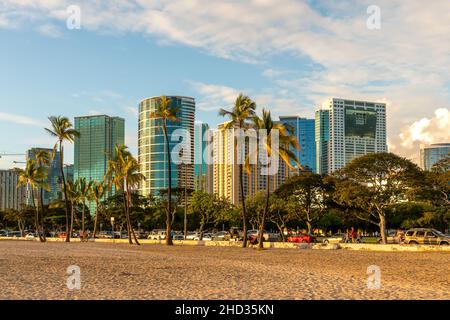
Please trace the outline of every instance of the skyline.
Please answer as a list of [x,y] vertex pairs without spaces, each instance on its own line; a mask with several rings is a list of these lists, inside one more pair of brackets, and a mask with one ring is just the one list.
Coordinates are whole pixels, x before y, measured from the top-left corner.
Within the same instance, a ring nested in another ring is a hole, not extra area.
[[[228,108],[239,92],[243,91],[256,101],[260,112],[264,106],[270,108],[275,116],[300,116],[313,119],[315,108],[330,96],[352,99],[383,102],[387,104],[389,150],[418,162],[420,143],[444,143],[450,141],[450,77],[445,66],[450,66],[450,25],[440,22],[450,20],[450,2],[438,1],[432,6],[423,7],[419,1],[397,4],[378,0],[381,11],[381,30],[368,30],[366,26],[368,1],[349,1],[333,4],[322,1],[251,1],[231,6],[230,2],[200,3],[196,1],[110,2],[106,5],[81,2],[81,30],[67,30],[66,25],[68,1],[14,1],[6,0],[0,14],[0,39],[8,48],[0,51],[0,83],[2,102],[0,106],[0,133],[3,137],[0,152],[23,153],[31,147],[53,147],[54,141],[41,129],[48,125],[47,116],[60,114],[70,117],[97,114],[125,117],[126,123],[126,143],[137,156],[138,103],[147,96],[170,95],[193,96],[197,103],[196,120],[206,122],[213,128],[225,120],[216,114],[220,107]],[[10,168],[15,158],[0,158],[0,168]],[[67,160],[72,163],[73,145],[67,145]],[[244,22],[234,18],[244,12],[248,15]]]

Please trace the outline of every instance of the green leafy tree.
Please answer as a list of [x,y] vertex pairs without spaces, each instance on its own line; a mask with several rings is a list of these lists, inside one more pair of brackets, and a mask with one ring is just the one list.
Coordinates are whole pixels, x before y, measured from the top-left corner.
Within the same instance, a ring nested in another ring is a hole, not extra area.
[[91,194],[92,184],[93,186],[93,181],[88,182],[86,178],[80,178],[75,182],[78,184],[79,198],[82,207],[81,230],[81,235],[80,237],[82,241],[84,241],[86,237],[85,228],[85,222],[86,202],[88,201]]
[[407,200],[411,195],[411,191],[415,189],[423,176],[419,168],[415,164],[408,160],[391,153],[374,153],[357,158],[336,173],[337,181],[335,196],[336,202],[357,210],[352,210],[356,215],[360,219],[368,222],[379,227],[383,243],[386,243],[386,215],[388,207]]
[[92,201],[96,204],[96,209],[94,222],[93,235],[94,240],[96,236],[98,219],[103,210],[103,205],[101,201],[104,197],[107,189],[107,186],[102,182],[95,182],[94,180],[91,187],[89,196],[89,200]]

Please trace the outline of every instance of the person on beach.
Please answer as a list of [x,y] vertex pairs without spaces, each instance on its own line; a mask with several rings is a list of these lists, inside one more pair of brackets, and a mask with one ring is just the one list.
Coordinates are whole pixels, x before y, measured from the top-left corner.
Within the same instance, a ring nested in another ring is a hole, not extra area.
[[350,235],[352,243],[356,243],[356,238],[357,236],[356,231],[353,226],[352,228],[351,226]]

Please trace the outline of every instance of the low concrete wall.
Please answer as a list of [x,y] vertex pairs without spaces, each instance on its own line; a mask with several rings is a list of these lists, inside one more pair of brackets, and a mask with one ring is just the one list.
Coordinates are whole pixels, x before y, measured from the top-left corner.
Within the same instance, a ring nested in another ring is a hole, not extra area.
[[[386,252],[450,252],[450,246],[415,245],[393,244],[346,244],[342,243],[336,244],[328,244],[316,243],[314,244],[300,243],[264,242],[264,248],[269,249],[295,249],[328,250],[336,250],[340,249],[349,250],[377,251]],[[174,240],[174,245],[203,246],[226,247],[241,247],[243,243],[234,241],[214,241]],[[89,242],[123,244],[128,244],[128,239],[97,239],[93,240],[87,241]],[[164,244],[165,240],[149,240],[143,239],[138,241],[144,245],[158,244]],[[0,237],[0,240],[15,240],[28,241],[24,238],[14,238]],[[47,241],[52,242],[64,242],[66,239],[52,238],[47,238]],[[80,242],[80,239],[72,237],[71,242]]]

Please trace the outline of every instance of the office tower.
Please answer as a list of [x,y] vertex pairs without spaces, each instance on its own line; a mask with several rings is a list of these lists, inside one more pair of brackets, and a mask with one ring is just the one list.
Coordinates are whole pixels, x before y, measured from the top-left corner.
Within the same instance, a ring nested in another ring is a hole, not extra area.
[[[168,162],[164,137],[161,126],[163,120],[153,117],[153,113],[157,110],[161,97],[144,98],[139,105],[139,140],[138,144],[139,154],[139,161],[141,168],[141,172],[147,179],[141,182],[139,189],[139,193],[144,196],[151,194],[157,196],[160,194],[160,190],[166,190],[168,187]],[[189,97],[175,96],[168,96],[172,106],[178,109],[177,117],[180,121],[167,121],[167,127],[169,142],[169,147],[171,155],[175,148],[180,148],[185,133],[189,135],[190,140],[186,142],[188,145],[183,156],[188,158],[188,165],[174,163],[175,158],[171,156],[172,163],[171,168],[172,179],[171,184],[173,188],[177,187],[182,188],[186,185],[190,189],[194,189],[194,142],[195,100]]]
[[[73,179],[85,178],[88,181],[92,181],[103,182],[106,174],[109,160],[114,158],[116,145],[123,145],[125,138],[125,120],[118,117],[112,117],[105,115],[97,115],[93,116],[84,116],[75,118],[75,129],[80,133],[80,137],[75,139]],[[105,194],[105,199],[115,194],[114,187]],[[95,210],[95,204],[91,203],[89,207],[91,211]],[[70,168],[67,168],[68,176],[70,176]]]
[[18,181],[19,177],[17,173],[13,170],[0,170],[0,212],[9,209],[20,210],[26,203],[26,187],[24,186],[18,188]]
[[[238,205],[241,203],[239,179],[239,166],[238,153],[235,147],[235,143],[236,129],[225,129],[225,123],[218,125],[218,129],[214,130],[213,135],[213,191],[217,196],[227,198],[233,205]],[[256,164],[251,164],[249,173],[244,171],[243,178],[243,183],[244,195],[247,197],[255,194],[260,191],[267,189],[268,175],[261,175],[261,170],[264,166],[260,163],[265,160],[262,156]],[[270,190],[273,191],[286,181],[288,174],[286,165],[279,158],[276,174],[270,176]],[[245,141],[243,154],[245,159],[248,157],[250,148],[249,141]]]
[[[62,191],[61,187],[62,179],[60,168],[60,152],[56,150],[55,154],[53,149],[42,148],[33,148],[28,150],[26,156],[27,160],[31,159],[35,160],[36,159],[35,155],[39,152],[45,152],[48,154],[51,161],[50,165],[46,166],[48,170],[48,175],[46,183],[48,184],[50,191],[44,190],[43,193],[43,201],[44,205],[48,205],[53,201],[60,199],[62,199]],[[27,204],[31,206],[32,202],[30,190],[27,190]],[[29,189],[29,187],[26,188]]]
[[67,164],[65,165],[64,166],[64,174],[67,182],[68,181],[73,181],[74,179],[74,165],[71,165]]
[[329,174],[343,167],[354,159],[361,156],[372,153],[387,152],[386,121],[386,105],[383,103],[360,101],[332,98],[323,103],[322,107],[316,113],[316,129],[317,167],[319,173]]
[[328,154],[329,132],[329,110],[317,110],[315,114],[315,128],[316,150],[316,172],[319,174],[326,174],[328,171]]
[[[302,170],[316,172],[316,153],[315,130],[315,119],[309,119],[303,118],[296,116],[280,116],[280,122],[292,128],[294,136],[297,138],[300,148],[300,150],[292,149],[296,156],[301,166]],[[292,162],[291,165],[295,167],[295,163]]]
[[450,143],[438,143],[440,144],[422,145],[420,147],[420,165],[423,170],[430,170],[437,162],[446,157],[450,156]]
[[207,160],[204,156],[208,145],[210,144],[212,139],[208,140],[209,139],[206,135],[209,129],[209,125],[205,123],[195,123],[194,150],[194,164],[195,162],[194,171],[194,182],[196,191],[202,191],[210,193],[214,192],[213,191],[213,177],[211,173],[212,164],[207,164]]

